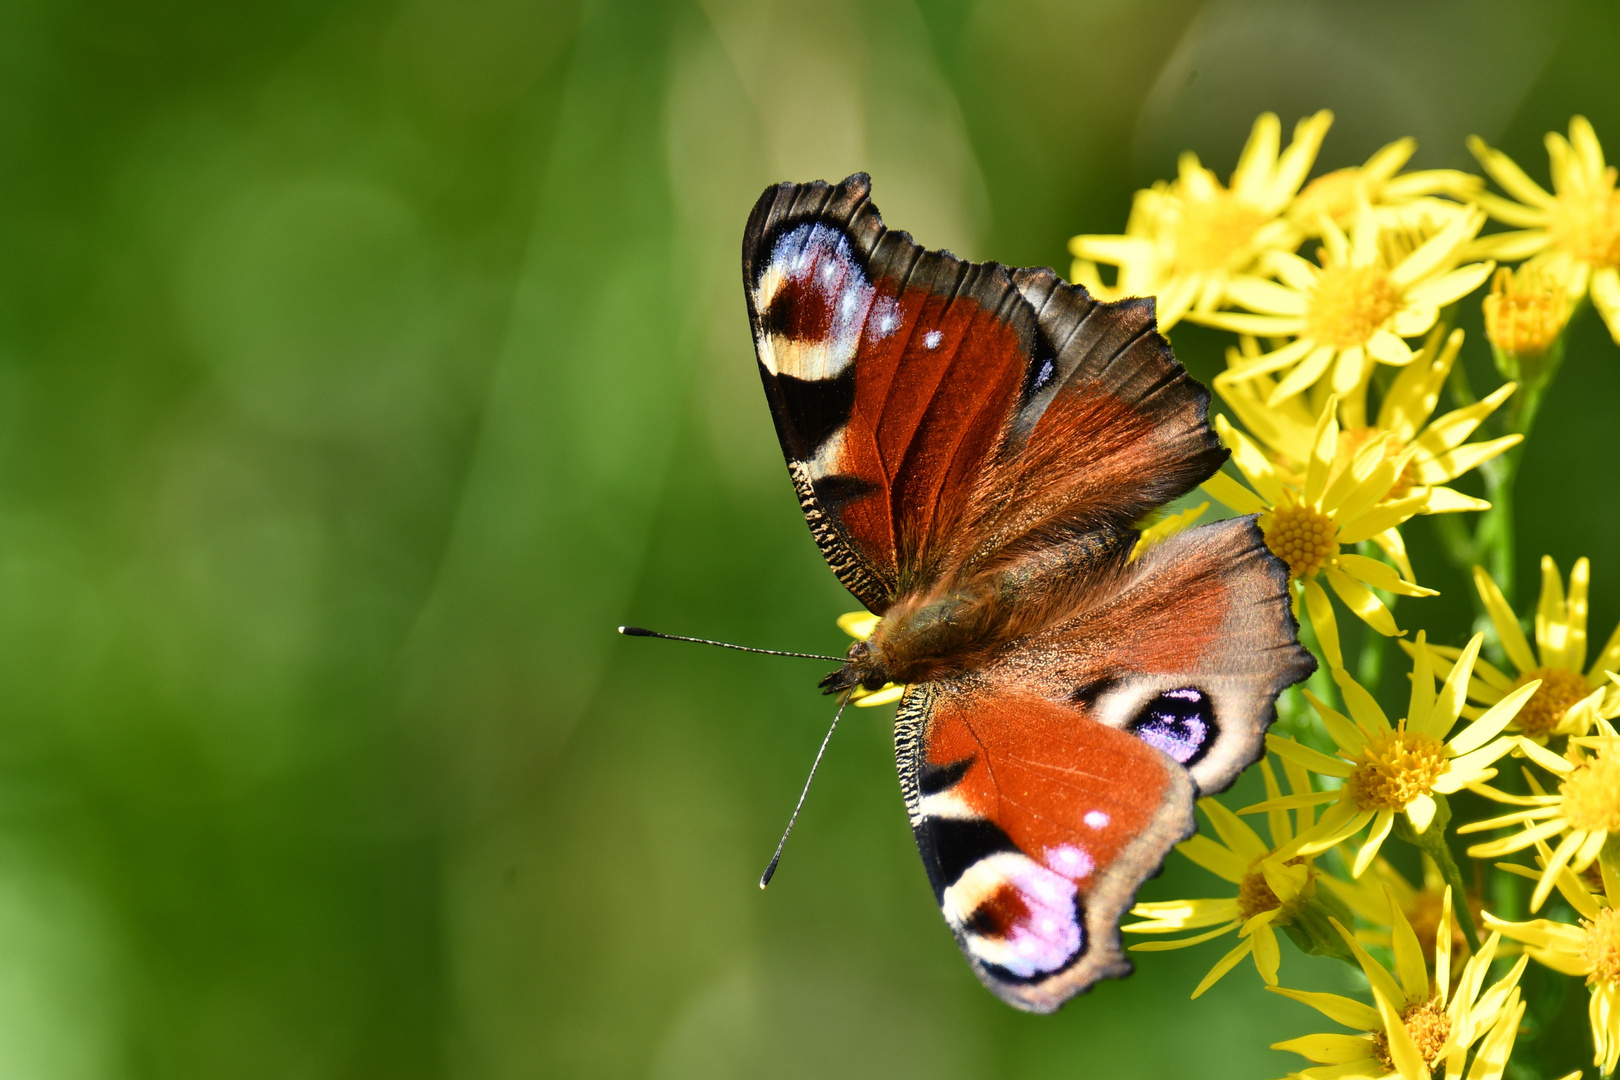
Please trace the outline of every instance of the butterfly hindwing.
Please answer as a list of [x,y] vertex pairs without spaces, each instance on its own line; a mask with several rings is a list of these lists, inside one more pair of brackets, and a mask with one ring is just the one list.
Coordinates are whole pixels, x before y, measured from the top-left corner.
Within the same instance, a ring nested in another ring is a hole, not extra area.
[[1143,879],[1157,869],[1170,847],[1193,831],[1193,787],[1185,771],[1151,746],[1124,732],[1087,718],[1081,710],[975,680],[914,686],[902,703],[896,729],[897,756],[907,808],[925,867],[948,924],[980,980],[1005,1001],[1027,1011],[1049,1012],[1102,977],[1121,977],[1132,970],[1120,947],[1118,925]]
[[761,375],[797,494],[818,543],[838,576],[868,608],[881,613],[900,595],[973,570],[1008,545],[1040,532],[1075,532],[1107,525],[1122,529],[1211,474],[1225,457],[1207,423],[1208,392],[1186,375],[1154,328],[1151,300],[1103,304],[1046,271],[1016,271],[921,248],[905,233],[886,229],[868,197],[870,181],[860,173],[839,184],[784,184],[767,190],[754,209],[744,238],[743,273]]
[[1166,539],[1098,584],[1085,602],[1050,626],[1013,644],[983,670],[987,676],[1052,699],[1075,701],[1096,721],[1133,732],[1171,756],[1189,772],[1201,795],[1220,792],[1263,754],[1265,732],[1275,717],[1275,702],[1280,692],[1315,670],[1315,660],[1298,643],[1285,566],[1269,553],[1253,516],[1198,527]]
[[1285,576],[1266,553],[1252,517],[1221,522],[1170,538],[1103,580],[1082,609],[1049,629],[1011,644],[1000,657],[959,678],[912,687],[902,705],[895,735],[901,781],[917,842],[946,919],[982,981],[1011,1005],[1048,1012],[1099,979],[1131,971],[1119,947],[1118,921],[1173,844],[1193,832],[1193,798],[1223,788],[1262,754],[1277,695],[1315,666],[1296,641]]

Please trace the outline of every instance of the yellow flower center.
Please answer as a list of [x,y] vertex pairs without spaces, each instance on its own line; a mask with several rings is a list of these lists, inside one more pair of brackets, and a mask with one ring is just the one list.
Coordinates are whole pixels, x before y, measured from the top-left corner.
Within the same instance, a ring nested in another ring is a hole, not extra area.
[[1620,759],[1603,749],[1597,756],[1574,770],[1560,785],[1563,816],[1573,828],[1599,832],[1620,832]]
[[1581,958],[1592,968],[1589,981],[1613,985],[1620,982],[1620,909],[1608,908],[1599,911],[1593,921],[1581,920],[1587,933],[1582,948]]
[[1363,345],[1397,312],[1402,295],[1383,269],[1375,266],[1331,266],[1324,270],[1307,298],[1306,335],[1321,343],[1340,348]]
[[1240,882],[1238,900],[1241,915],[1245,921],[1259,914],[1282,907],[1287,909],[1277,920],[1278,925],[1285,922],[1314,887],[1315,870],[1303,857],[1287,860],[1286,866],[1305,864],[1307,868],[1306,884],[1297,898],[1286,905],[1276,896],[1259,867],[1260,860],[1256,860]]
[[1579,673],[1560,668],[1540,668],[1522,674],[1513,685],[1515,689],[1537,679],[1541,680],[1541,685],[1521,709],[1514,721],[1518,729],[1531,736],[1544,736],[1550,734],[1563,719],[1568,709],[1591,693],[1585,680]]
[[1433,737],[1408,731],[1404,719],[1396,729],[1371,738],[1355,761],[1357,765],[1347,783],[1351,798],[1363,810],[1402,810],[1419,796],[1430,793],[1434,784],[1449,768],[1443,745]]
[[1605,183],[1594,191],[1566,191],[1559,194],[1550,212],[1548,231],[1555,246],[1596,268],[1620,264],[1620,193],[1615,192],[1616,170],[1612,165],[1606,170]]
[[1504,267],[1498,270],[1493,280],[1491,294],[1484,299],[1484,314],[1487,337],[1498,350],[1517,354],[1538,355],[1545,353],[1557,339],[1568,319],[1568,296],[1562,282],[1528,263],[1516,273]]
[[1285,505],[1274,509],[1262,516],[1261,527],[1268,548],[1289,566],[1291,576],[1302,580],[1313,575],[1332,557],[1338,553],[1339,547],[1335,540],[1337,529],[1331,518],[1314,508],[1300,505]]
[[[1431,1003],[1420,1003],[1407,1006],[1400,1017],[1421,1057],[1430,1070],[1438,1064],[1450,1032],[1450,1020],[1443,1008]],[[1387,1031],[1379,1031],[1373,1036],[1374,1054],[1385,1067],[1392,1070],[1396,1067],[1390,1054]]]
[[1175,230],[1176,270],[1184,272],[1236,269],[1248,260],[1255,235],[1267,219],[1265,215],[1242,202],[1230,192],[1222,191],[1213,198],[1184,202],[1182,216]]

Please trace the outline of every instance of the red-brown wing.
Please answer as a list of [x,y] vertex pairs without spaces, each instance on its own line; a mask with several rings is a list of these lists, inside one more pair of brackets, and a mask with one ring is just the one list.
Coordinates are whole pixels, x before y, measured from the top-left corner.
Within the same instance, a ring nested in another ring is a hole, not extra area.
[[1194,789],[1185,771],[1162,753],[1132,735],[1088,718],[1080,708],[1026,696],[988,684],[935,684],[912,687],[900,709],[896,737],[904,794],[920,853],[947,922],[979,978],[1003,1000],[1026,1011],[1050,1012],[1100,979],[1128,975],[1132,967],[1120,948],[1118,925],[1142,881],[1157,869],[1171,846],[1193,832]]
[[1142,882],[1193,827],[1192,802],[1197,795],[1223,789],[1261,754],[1278,693],[1314,670],[1314,661],[1297,644],[1285,573],[1267,553],[1252,517],[1222,522],[1173,537],[1099,584],[1086,605],[965,677],[911,687],[901,707],[895,735],[901,786],[925,866],[948,923],[981,980],[1009,1004],[1046,1013],[1098,980],[1130,973],[1119,943],[1118,923]]
[[868,197],[869,180],[861,173],[840,183],[784,184],[767,190],[753,209],[743,241],[743,273],[761,375],[798,496],[817,542],[838,576],[867,607],[881,613],[900,595],[972,569],[1012,543],[1107,526],[1123,529],[1211,474],[1225,457],[1207,423],[1208,392],[1186,376],[1154,329],[1151,300],[1101,304],[1046,270],[1011,271],[997,263],[976,264],[917,246],[906,233],[887,230]]

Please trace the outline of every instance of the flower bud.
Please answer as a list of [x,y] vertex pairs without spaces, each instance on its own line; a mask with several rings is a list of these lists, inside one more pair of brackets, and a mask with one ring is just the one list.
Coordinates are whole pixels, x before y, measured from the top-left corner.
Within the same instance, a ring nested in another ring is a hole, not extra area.
[[1569,316],[1568,296],[1563,280],[1533,263],[1526,263],[1515,272],[1503,267],[1496,272],[1490,295],[1484,299],[1484,317],[1487,336],[1493,348],[1497,367],[1504,378],[1529,383],[1536,382],[1556,365],[1561,350],[1560,340]]

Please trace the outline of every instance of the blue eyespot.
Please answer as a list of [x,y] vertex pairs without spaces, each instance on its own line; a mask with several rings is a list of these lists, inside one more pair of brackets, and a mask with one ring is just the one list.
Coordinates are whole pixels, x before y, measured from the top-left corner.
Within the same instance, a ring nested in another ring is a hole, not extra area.
[[1210,698],[1200,689],[1189,687],[1166,691],[1148,703],[1129,730],[1139,738],[1167,754],[1182,765],[1190,765],[1202,756],[1214,741],[1217,730]]

